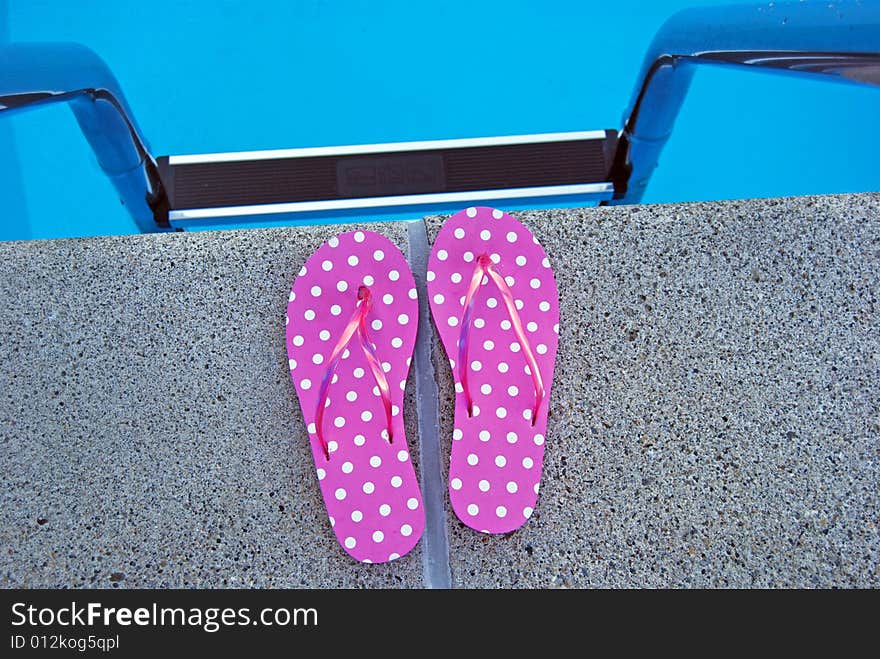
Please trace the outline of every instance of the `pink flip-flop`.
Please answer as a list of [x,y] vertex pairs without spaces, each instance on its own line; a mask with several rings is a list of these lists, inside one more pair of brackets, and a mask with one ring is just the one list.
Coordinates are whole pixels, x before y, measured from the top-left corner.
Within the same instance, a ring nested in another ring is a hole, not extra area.
[[456,392],[455,418],[449,474],[449,495],[456,514],[467,526],[486,533],[505,533],[520,527],[533,513],[539,492],[551,386],[558,343],[559,320],[558,291],[547,255],[529,230],[508,214],[493,208],[473,207],[457,213],[446,221],[435,241],[428,266],[427,279],[432,315],[452,366]]
[[293,284],[287,309],[286,339],[291,377],[296,388],[309,436],[320,487],[334,533],[348,554],[363,563],[381,563],[401,557],[416,545],[424,529],[424,507],[405,437],[402,411],[405,386],[417,331],[418,307],[414,278],[403,255],[387,238],[367,230],[339,234],[320,247],[306,262]]

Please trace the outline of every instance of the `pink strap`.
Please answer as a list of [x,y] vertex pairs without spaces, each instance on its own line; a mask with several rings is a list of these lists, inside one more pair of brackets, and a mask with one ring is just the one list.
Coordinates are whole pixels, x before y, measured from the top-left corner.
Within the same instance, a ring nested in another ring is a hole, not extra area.
[[511,291],[503,277],[496,271],[489,255],[484,253],[477,258],[475,268],[464,301],[464,309],[461,324],[461,331],[459,339],[459,369],[460,379],[467,404],[468,416],[473,416],[473,403],[468,383],[469,362],[468,357],[471,320],[474,298],[481,284],[484,275],[488,275],[498,288],[508,312],[514,332],[520,344],[532,378],[535,392],[535,402],[531,420],[534,427],[538,411],[545,395],[543,382],[536,358],[527,337]]
[[375,351],[375,347],[369,340],[366,324],[366,318],[372,307],[372,296],[369,287],[361,285],[358,290],[358,307],[347,324],[330,354],[327,367],[320,386],[315,424],[317,436],[325,456],[329,460],[329,449],[323,433],[323,420],[331,382],[342,353],[356,332],[371,371],[379,389],[386,415],[387,431],[389,443],[393,441],[392,422],[392,406],[388,382]]

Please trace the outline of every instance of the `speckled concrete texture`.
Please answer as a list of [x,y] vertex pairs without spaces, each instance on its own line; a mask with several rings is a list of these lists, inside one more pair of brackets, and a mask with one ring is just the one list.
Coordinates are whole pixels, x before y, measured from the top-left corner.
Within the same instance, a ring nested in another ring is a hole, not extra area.
[[[477,535],[449,513],[450,559],[454,585],[473,587],[648,587],[880,586],[880,205],[879,194],[515,213],[541,239],[553,262],[561,294],[562,316],[560,352],[553,392],[542,493],[533,518],[520,531],[504,536]],[[452,429],[452,379],[438,341],[433,354],[441,390],[441,441],[448,452]],[[443,218],[428,218],[429,237],[436,235]]]
[[[240,231],[0,244],[0,382],[3,388],[0,403],[0,585],[7,587],[393,587],[422,585],[421,546],[402,559],[386,565],[365,566],[354,563],[335,542],[321,500],[299,408],[289,377],[284,341],[284,318],[290,284],[307,256],[328,237],[351,226]],[[370,225],[407,251],[406,225]],[[411,393],[404,410],[414,458],[418,455]]]

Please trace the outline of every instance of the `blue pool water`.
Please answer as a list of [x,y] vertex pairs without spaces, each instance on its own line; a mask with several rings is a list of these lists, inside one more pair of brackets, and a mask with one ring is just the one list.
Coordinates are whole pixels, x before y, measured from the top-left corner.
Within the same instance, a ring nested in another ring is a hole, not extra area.
[[[696,3],[678,0],[594,2],[586,1],[456,1],[437,3],[296,0],[250,1],[114,0],[68,3],[51,0],[0,0],[0,41],[78,41],[98,52],[115,72],[156,155],[531,133],[618,127],[646,47],[658,27],[673,11]],[[644,201],[657,202],[880,190],[880,169],[876,164],[880,135],[880,90],[724,69],[702,69],[698,74]],[[56,105],[0,119],[0,240],[131,233],[136,232],[66,107]]]

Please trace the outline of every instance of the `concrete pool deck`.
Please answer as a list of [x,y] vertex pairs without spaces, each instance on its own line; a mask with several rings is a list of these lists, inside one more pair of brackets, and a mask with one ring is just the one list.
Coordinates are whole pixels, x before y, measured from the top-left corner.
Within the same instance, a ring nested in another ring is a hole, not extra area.
[[[562,324],[541,497],[531,521],[518,532],[499,537],[476,534],[457,521],[444,496],[452,391],[450,371],[430,323],[422,315],[423,353],[415,357],[405,412],[410,443],[425,487],[430,533],[410,555],[387,565],[355,564],[336,543],[323,510],[284,348],[284,316],[289,286],[306,257],[341,226],[0,243],[0,384],[0,460],[3,482],[0,527],[0,586],[12,587],[305,587],[880,586],[880,193],[709,203],[513,213],[540,237],[553,262],[561,294]],[[429,217],[424,223],[368,225],[398,243],[423,279],[424,248],[441,223]]]

